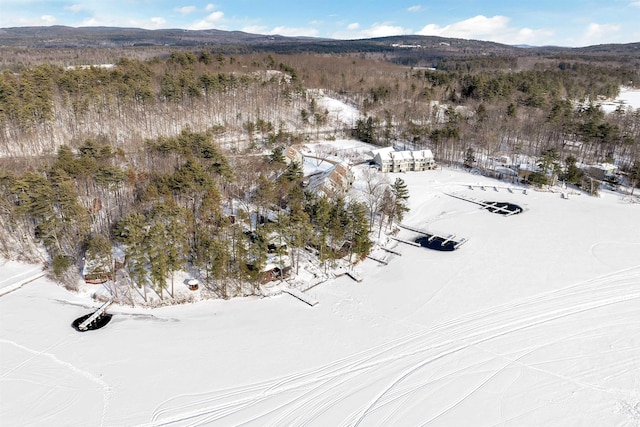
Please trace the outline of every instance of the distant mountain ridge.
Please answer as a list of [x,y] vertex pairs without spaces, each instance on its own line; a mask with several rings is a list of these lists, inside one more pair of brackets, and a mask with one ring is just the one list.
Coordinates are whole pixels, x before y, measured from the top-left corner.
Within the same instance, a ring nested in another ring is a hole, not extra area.
[[345,40],[304,37],[288,37],[277,35],[252,34],[240,31],[167,29],[153,30],[119,27],[89,27],[41,26],[39,27],[22,27],[0,28],[0,47],[29,48],[106,48],[148,46],[174,46],[178,47],[201,46],[215,46],[247,51],[273,51],[279,53],[374,53],[393,54],[402,51],[401,56],[423,56],[428,49],[427,56],[436,57],[461,56],[471,56],[482,54],[526,56],[538,54],[612,55],[630,57],[636,60],[640,59],[640,43],[599,45],[578,48],[547,46],[513,46],[487,41],[447,38],[432,36],[406,35],[352,40]]

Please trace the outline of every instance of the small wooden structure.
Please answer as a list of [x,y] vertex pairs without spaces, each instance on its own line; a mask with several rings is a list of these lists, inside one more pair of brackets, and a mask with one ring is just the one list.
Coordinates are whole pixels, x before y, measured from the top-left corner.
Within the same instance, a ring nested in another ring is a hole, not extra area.
[[187,281],[187,285],[189,289],[189,290],[193,291],[198,290],[199,286],[199,281],[196,279],[190,279]]
[[112,280],[110,274],[103,272],[98,272],[96,273],[92,273],[86,274],[84,275],[84,279],[85,283],[90,284],[103,284],[107,282],[108,280]]

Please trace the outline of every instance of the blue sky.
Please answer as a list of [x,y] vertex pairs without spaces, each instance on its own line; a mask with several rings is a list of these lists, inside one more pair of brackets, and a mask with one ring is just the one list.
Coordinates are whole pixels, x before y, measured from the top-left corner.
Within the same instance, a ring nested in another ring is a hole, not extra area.
[[579,46],[607,43],[627,43],[640,41],[640,0],[413,0],[373,1],[355,0],[219,0],[214,2],[197,0],[174,1],[154,0],[0,0],[0,27],[13,27],[37,25],[102,26],[136,27],[150,29],[169,28],[239,30],[254,33],[353,39],[405,34],[416,34],[484,40],[513,44]]

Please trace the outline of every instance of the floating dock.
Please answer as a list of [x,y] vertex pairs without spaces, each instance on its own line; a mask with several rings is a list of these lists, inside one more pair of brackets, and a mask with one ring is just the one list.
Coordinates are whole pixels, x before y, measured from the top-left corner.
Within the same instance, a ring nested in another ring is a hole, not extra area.
[[452,193],[443,193],[449,196],[461,200],[476,204],[489,211],[493,213],[498,213],[507,216],[509,216],[520,213],[524,210],[521,207],[512,203],[504,202],[490,202],[480,201],[473,198]]
[[113,303],[113,299],[110,299],[101,306],[100,308],[84,321],[77,326],[80,331],[86,331],[92,323],[97,320],[106,313],[107,308]]
[[418,246],[441,251],[451,251],[457,249],[468,240],[464,239],[456,240],[456,234],[449,234],[448,236],[440,235],[436,233],[425,231],[414,227],[408,226],[404,224],[400,224],[400,227],[422,235],[425,237],[421,237],[414,242],[403,241],[403,242]]

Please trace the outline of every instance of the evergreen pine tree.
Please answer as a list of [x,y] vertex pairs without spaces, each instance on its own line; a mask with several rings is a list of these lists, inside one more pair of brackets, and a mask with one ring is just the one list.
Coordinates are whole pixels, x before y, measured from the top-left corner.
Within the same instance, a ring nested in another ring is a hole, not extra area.
[[364,204],[356,201],[351,201],[347,207],[348,219],[349,222],[347,227],[345,227],[347,236],[350,242],[350,250],[352,256],[354,254],[359,257],[368,254],[373,244],[369,238],[369,224],[367,218],[367,209]]
[[174,273],[182,269],[186,261],[187,255],[189,250],[187,229],[185,217],[186,213],[184,209],[177,208],[172,210],[171,209],[166,228],[166,235],[167,241],[166,250],[167,254],[168,270],[171,276],[171,296],[174,297]]
[[395,221],[400,222],[403,220],[405,213],[409,211],[409,209],[407,206],[407,201],[409,197],[409,192],[406,183],[400,178],[396,178],[395,182],[391,185],[391,191],[393,203],[392,215],[391,222]]
[[163,299],[163,292],[166,288],[166,279],[168,275],[169,261],[169,257],[167,252],[166,225],[160,221],[156,221],[150,228],[145,241],[148,253],[150,268],[150,279],[161,299]]
[[126,261],[130,277],[135,285],[143,290],[143,299],[147,301],[146,285],[147,279],[147,256],[144,243],[146,235],[145,226],[146,228],[146,221],[143,214],[135,213],[131,213],[124,217],[116,226],[114,230],[114,235],[116,240],[124,244],[126,248]]
[[640,160],[636,160],[631,168],[629,172],[629,179],[631,183],[631,191],[630,195],[633,196],[635,188],[640,184]]

